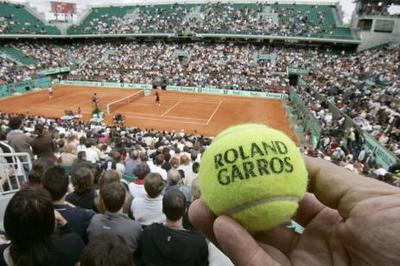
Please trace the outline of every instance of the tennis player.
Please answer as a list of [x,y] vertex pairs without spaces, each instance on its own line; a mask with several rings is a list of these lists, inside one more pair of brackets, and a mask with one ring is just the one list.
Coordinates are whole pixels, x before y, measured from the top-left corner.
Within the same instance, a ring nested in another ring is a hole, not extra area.
[[48,95],[49,99],[52,99],[53,97],[53,88],[50,86],[48,89]]
[[78,106],[77,113],[77,115],[78,119],[82,119],[82,114],[80,106]]
[[92,115],[93,114],[99,114],[101,112],[99,106],[99,102],[100,102],[99,98],[98,98],[96,93],[94,93],[92,97],[93,109]]
[[155,105],[159,107],[160,105],[160,96],[158,91],[156,91],[155,94],[156,98],[155,101]]
[[97,110],[98,106],[99,100],[96,93],[94,93],[92,97],[92,102],[95,110],[96,108]]

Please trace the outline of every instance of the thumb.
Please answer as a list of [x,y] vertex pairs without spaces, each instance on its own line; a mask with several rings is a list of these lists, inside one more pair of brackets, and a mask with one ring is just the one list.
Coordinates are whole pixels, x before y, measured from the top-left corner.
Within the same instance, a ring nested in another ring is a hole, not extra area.
[[265,250],[261,248],[251,235],[238,223],[228,216],[222,215],[216,219],[213,226],[215,237],[225,253],[232,261],[237,266],[249,265],[254,266],[277,266],[281,265],[273,259],[267,254]]

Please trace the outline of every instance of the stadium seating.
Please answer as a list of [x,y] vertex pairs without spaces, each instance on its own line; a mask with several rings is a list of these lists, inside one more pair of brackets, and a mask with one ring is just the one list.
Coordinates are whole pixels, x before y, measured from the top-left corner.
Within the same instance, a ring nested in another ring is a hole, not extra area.
[[4,2],[0,2],[0,22],[1,20],[0,34],[60,34],[60,31],[55,27],[46,25],[28,11],[21,5],[13,4]]
[[31,65],[36,63],[37,62],[33,59],[29,57],[24,54],[19,50],[12,46],[2,46],[4,47],[0,47],[0,53],[7,55],[5,56],[24,65]]
[[110,23],[113,21],[113,17],[122,17],[128,13],[133,7],[129,7],[123,6],[125,7],[111,7],[97,8],[93,8],[90,13],[82,22],[79,26],[73,26],[66,32],[69,34],[94,34],[98,33],[96,30],[99,23]]
[[[274,4],[246,3],[221,3],[203,4],[172,4],[137,6],[116,6],[93,8],[84,20],[78,25],[73,25],[67,30],[67,34],[101,34],[146,33],[171,33],[180,34],[193,33],[272,35],[326,38],[353,39],[357,38],[348,27],[338,27],[336,6],[324,5]],[[60,34],[60,30],[55,27],[46,25],[21,5],[6,3],[0,3],[0,34]]]
[[[84,19],[80,25],[71,27],[67,34],[128,33],[180,33],[188,31],[199,33],[238,34],[274,35],[332,38],[351,39],[355,38],[349,28],[338,27],[336,6],[321,5],[275,4],[242,3],[217,3],[199,5],[199,4],[132,6],[93,8],[88,16]],[[268,18],[263,21],[259,18]]]

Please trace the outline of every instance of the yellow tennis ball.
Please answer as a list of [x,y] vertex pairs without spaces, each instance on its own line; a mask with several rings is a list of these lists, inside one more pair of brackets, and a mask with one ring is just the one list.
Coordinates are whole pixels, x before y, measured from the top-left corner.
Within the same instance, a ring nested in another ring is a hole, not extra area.
[[229,215],[239,222],[249,231],[264,231],[272,228],[290,219],[295,213],[298,207],[298,203],[303,197],[307,188],[307,172],[303,158],[298,148],[292,140],[283,132],[258,124],[243,124],[226,129],[219,134],[205,152],[201,162],[199,172],[202,197],[211,210],[217,215],[225,214]]

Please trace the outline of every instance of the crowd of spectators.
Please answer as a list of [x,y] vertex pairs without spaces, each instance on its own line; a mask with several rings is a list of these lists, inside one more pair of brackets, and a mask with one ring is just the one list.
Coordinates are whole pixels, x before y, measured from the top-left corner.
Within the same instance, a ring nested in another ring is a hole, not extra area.
[[[267,47],[258,47],[248,44],[244,45],[222,44],[168,44],[163,42],[147,43],[124,42],[115,44],[108,43],[94,51],[98,56],[88,60],[80,69],[71,72],[68,78],[78,80],[106,81],[149,84],[159,77],[165,77],[170,85],[210,87],[225,89],[246,89],[264,91],[268,90],[268,86],[274,85],[283,86],[288,83],[283,74],[275,74],[271,61],[264,62],[257,57],[259,53],[274,53],[275,49]],[[286,62],[278,62],[281,67],[277,70],[284,74]],[[105,58],[101,57],[107,49],[111,53]],[[281,61],[285,61],[287,57],[281,57]]]
[[[314,70],[312,74],[303,78],[306,83],[296,88],[297,93],[299,93],[307,105],[308,109],[321,125],[322,133],[317,148],[306,145],[303,149],[305,153],[314,156],[318,156],[342,166],[353,172],[377,178],[400,185],[400,181],[395,178],[376,161],[376,156],[373,152],[365,150],[363,144],[365,140],[361,132],[365,132],[376,138],[381,144],[400,158],[400,104],[398,96],[399,90],[399,81],[398,76],[400,72],[399,50],[395,47],[387,47],[382,49],[365,51],[355,56],[349,55],[345,57],[340,55],[327,57],[324,65],[316,65],[316,67],[324,66],[326,71],[318,71]],[[356,123],[351,128],[346,124],[346,116]],[[307,138],[312,137],[308,131]]]
[[[218,3],[214,5],[206,5],[205,10],[205,17],[203,27],[203,31],[209,33],[255,34],[289,36],[301,36],[308,37],[313,35],[322,34],[333,35],[334,25],[326,26],[325,15],[325,11],[315,11],[313,5],[307,10],[296,9],[296,5],[292,7],[274,6],[271,7],[270,13],[265,12],[266,5],[258,4],[257,7],[238,7],[230,3]],[[315,17],[319,18],[315,21],[310,21],[311,13],[315,13]],[[202,32],[201,28],[197,31]]]
[[[20,188],[15,182],[15,171],[0,169],[1,176],[0,181],[3,190],[20,189],[9,203],[5,213],[4,226],[7,239],[3,239],[0,245],[0,265],[20,264],[26,261],[35,261],[39,265],[73,265],[79,261],[83,265],[206,265],[232,265],[228,258],[192,226],[188,218],[188,206],[200,196],[198,173],[202,155],[213,139],[195,133],[186,135],[184,131],[171,132],[112,126],[37,116],[0,113],[0,152],[27,152],[34,166],[30,170],[23,167],[27,174],[27,180]],[[309,87],[300,87],[298,91],[308,104],[309,108],[324,128],[318,151],[304,146],[304,152],[311,156],[320,157],[338,164],[351,171],[398,184],[397,179],[389,179],[387,171],[375,161],[374,154],[366,152],[362,147],[361,137],[354,128],[344,129],[344,118],[334,119],[328,108],[328,102],[319,100],[316,91]],[[20,163],[17,158],[13,165],[0,162],[1,168],[12,167]],[[35,230],[31,230],[33,220],[37,222]]]
[[43,27],[43,23],[37,23],[27,22],[21,21],[13,15],[11,14],[12,15],[4,16],[0,16],[1,23],[0,26],[0,34],[48,34],[47,30]]
[[[72,26],[77,33],[98,34],[152,33],[172,33],[176,34],[213,33],[245,34],[291,36],[298,36],[307,37],[320,35],[326,37],[333,36],[336,25],[333,19],[327,19],[328,13],[330,18],[333,17],[334,10],[331,6],[321,10],[314,6],[310,5],[305,8],[298,8],[296,4],[292,6],[270,5],[261,3],[245,4],[224,3],[218,2],[201,5],[188,6],[176,4],[172,5],[149,6],[139,7],[125,7],[130,10],[123,16],[114,14],[111,8],[109,13],[96,16],[81,26]],[[95,15],[97,10],[93,9]]]
[[71,60],[68,54],[66,54],[68,50],[53,44],[49,43],[44,45],[39,43],[17,43],[15,47],[25,54],[25,55],[34,59],[38,62],[34,67],[37,69],[46,69],[67,66],[71,64]]
[[316,147],[307,144],[311,141],[310,131],[306,135],[306,144],[302,149],[304,153],[310,156],[319,157],[332,162],[345,168],[355,173],[383,180],[393,183],[398,186],[400,185],[400,180],[390,178],[392,175],[379,164],[376,162],[376,156],[373,152],[367,151],[363,145],[365,140],[362,134],[353,127],[346,126],[346,118],[340,114],[337,118],[329,108],[329,102],[325,99],[321,98],[311,87],[306,86],[300,87],[297,91],[305,101],[308,109],[321,125],[321,134],[319,142]]
[[400,138],[400,100],[398,96],[400,92],[399,80],[400,70],[400,50],[396,47],[385,47],[385,48],[374,50],[368,50],[355,55],[339,56],[325,56],[325,60],[323,66],[323,71],[316,71],[305,79],[311,89],[323,96],[329,101],[333,102],[338,109],[349,116],[364,131],[369,133],[396,155],[400,156],[400,148],[399,144]]
[[16,62],[9,59],[0,57],[0,83],[13,83],[21,81],[29,80],[35,75],[37,71],[36,67],[32,66],[21,66],[16,63]]
[[0,34],[59,34],[60,32],[56,27],[52,27],[47,25],[29,11],[30,10],[23,5],[12,3],[8,2],[10,1],[0,1]]
[[95,45],[91,44],[75,43],[67,45],[57,45],[50,42],[41,42],[37,43],[19,42],[11,44],[17,49],[27,56],[35,60],[36,64],[28,65],[19,64],[14,60],[5,56],[0,57],[0,82],[5,83],[13,83],[32,79],[39,76],[38,72],[52,68],[63,67],[78,67],[82,62],[98,59],[109,47],[108,45],[104,44]]
[[[139,265],[205,265],[217,263],[230,263],[225,256],[192,227],[188,219],[187,209],[192,200],[200,198],[197,173],[201,155],[212,140],[197,134],[188,135],[183,132],[166,132],[133,128],[121,128],[87,124],[83,122],[62,120],[30,115],[21,115],[0,113],[0,147],[2,152],[27,152],[33,162],[33,167],[28,173],[28,179],[10,202],[5,214],[5,232],[9,240],[0,245],[1,256],[0,265],[12,262],[19,263],[22,258],[37,262],[41,265],[74,265],[79,259],[83,265],[96,265],[83,261],[96,259],[88,248],[96,244],[108,245],[110,249],[122,246],[122,257],[130,255],[130,264],[100,264],[104,265],[132,265],[132,260]],[[18,189],[13,182],[3,183],[6,176],[2,176],[2,190]],[[32,218],[38,223],[37,236],[31,230]],[[119,258],[106,253],[97,255],[111,261]],[[13,180],[15,172],[0,171],[9,174],[8,179]],[[109,241],[113,236],[118,238],[113,241]],[[20,242],[21,238],[25,239],[26,243]],[[0,163],[3,169],[7,164]],[[103,238],[104,243],[97,243]],[[89,242],[87,249],[83,250]],[[55,224],[57,229],[53,231]]]
[[288,67],[295,68],[310,69],[312,74],[302,77],[311,88],[334,103],[339,110],[351,117],[363,131],[368,132],[391,151],[399,156],[399,83],[400,55],[398,47],[389,46],[373,50],[367,50],[360,53],[337,52],[325,50],[227,43],[223,44],[187,43],[182,44],[161,42],[147,43],[116,41],[114,42],[78,43],[57,46],[51,43],[19,43],[15,46],[29,56],[37,60],[37,65],[21,67],[6,59],[0,59],[2,78],[5,82],[29,79],[36,69],[41,69],[60,66],[69,66],[77,68],[69,73],[68,79],[75,80],[104,81],[150,84],[161,77],[166,79],[168,85],[210,87],[241,90],[273,91],[275,87],[286,87],[290,84],[286,73]]

